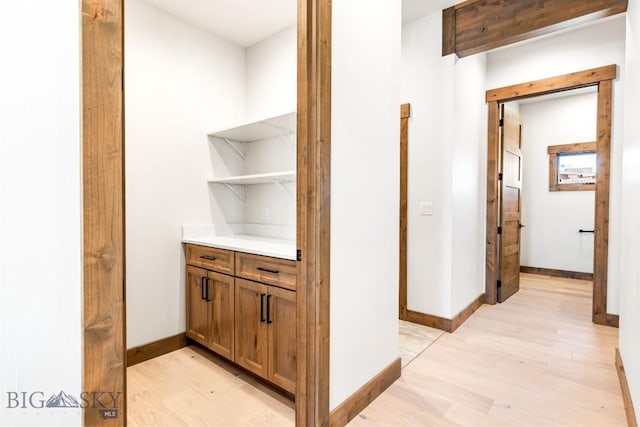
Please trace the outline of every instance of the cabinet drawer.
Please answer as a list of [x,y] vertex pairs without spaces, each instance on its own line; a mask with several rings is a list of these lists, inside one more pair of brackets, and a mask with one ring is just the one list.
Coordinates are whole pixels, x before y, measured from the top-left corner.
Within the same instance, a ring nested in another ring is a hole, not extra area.
[[273,285],[292,290],[296,290],[296,262],[294,261],[236,252],[236,276],[263,283]]
[[208,247],[189,244],[186,244],[186,263],[195,266],[223,273],[233,275],[234,273],[234,252],[226,250]]

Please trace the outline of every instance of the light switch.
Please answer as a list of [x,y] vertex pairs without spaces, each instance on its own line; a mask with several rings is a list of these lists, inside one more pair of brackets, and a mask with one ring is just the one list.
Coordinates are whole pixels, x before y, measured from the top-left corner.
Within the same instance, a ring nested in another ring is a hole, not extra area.
[[419,206],[419,211],[420,215],[424,216],[428,216],[433,215],[433,206],[432,202],[421,202]]

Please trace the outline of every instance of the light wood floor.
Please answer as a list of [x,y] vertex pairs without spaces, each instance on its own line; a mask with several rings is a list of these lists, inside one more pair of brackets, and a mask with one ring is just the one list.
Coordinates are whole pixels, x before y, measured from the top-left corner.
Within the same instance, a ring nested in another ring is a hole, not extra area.
[[[591,282],[549,278],[523,274],[520,291],[504,304],[482,307],[453,334],[405,329],[403,343],[408,361],[414,358],[403,370],[401,378],[351,422],[352,426],[622,426],[626,425],[622,399],[614,365],[614,352],[617,345],[617,329],[593,325],[591,321]],[[196,347],[189,347],[128,368],[128,425],[133,426],[291,426],[295,423],[293,404],[239,371],[227,366]]]
[[400,379],[349,424],[356,426],[626,426],[625,415],[614,363],[614,354],[618,338],[617,329],[591,324],[591,282],[552,278],[523,274],[520,291],[505,303],[494,306],[483,306],[453,334],[445,334],[405,368]]

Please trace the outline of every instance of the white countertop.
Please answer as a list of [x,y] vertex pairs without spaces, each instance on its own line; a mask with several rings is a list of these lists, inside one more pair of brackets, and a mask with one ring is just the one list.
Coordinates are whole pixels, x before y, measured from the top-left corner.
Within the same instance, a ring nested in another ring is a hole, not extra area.
[[211,247],[273,257],[292,260],[296,260],[296,245],[294,241],[283,240],[256,236],[238,234],[238,235],[219,236],[187,237],[182,237],[182,242]]

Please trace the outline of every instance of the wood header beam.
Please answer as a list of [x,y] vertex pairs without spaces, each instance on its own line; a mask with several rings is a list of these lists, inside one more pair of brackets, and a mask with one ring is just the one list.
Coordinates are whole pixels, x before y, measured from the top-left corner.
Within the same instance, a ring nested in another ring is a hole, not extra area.
[[617,67],[615,64],[606,66],[539,80],[490,90],[486,92],[486,101],[491,102],[495,101],[500,102],[506,102],[515,99],[541,95],[583,87],[597,85],[600,81],[616,79],[617,73]]
[[[489,2],[484,0],[469,0],[447,9],[443,10],[443,56],[454,52],[461,57],[478,53],[570,27],[582,23],[625,12],[627,8],[628,0],[497,0]],[[449,46],[453,41],[454,49]]]

